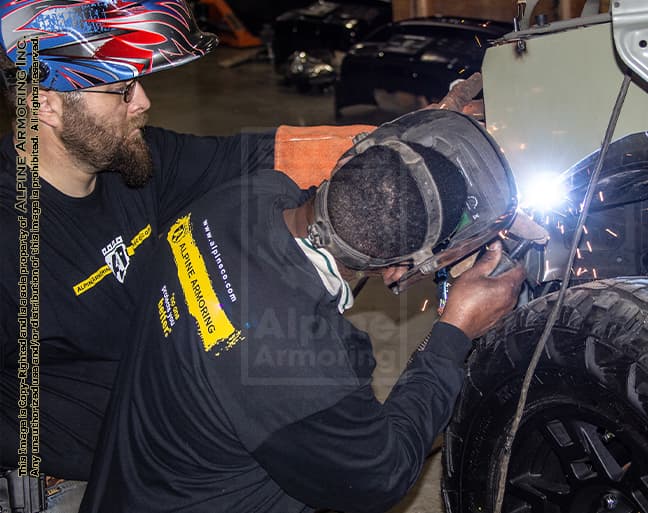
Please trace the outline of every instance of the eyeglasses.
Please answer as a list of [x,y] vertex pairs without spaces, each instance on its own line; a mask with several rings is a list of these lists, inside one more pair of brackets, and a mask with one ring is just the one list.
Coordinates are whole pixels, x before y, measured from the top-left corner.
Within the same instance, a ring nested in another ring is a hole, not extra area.
[[132,99],[135,91],[135,87],[137,83],[137,79],[135,79],[130,82],[123,88],[119,90],[109,91],[111,90],[103,91],[91,90],[83,89],[76,91],[82,93],[89,93],[112,94],[117,94],[122,96],[125,103],[129,103]]

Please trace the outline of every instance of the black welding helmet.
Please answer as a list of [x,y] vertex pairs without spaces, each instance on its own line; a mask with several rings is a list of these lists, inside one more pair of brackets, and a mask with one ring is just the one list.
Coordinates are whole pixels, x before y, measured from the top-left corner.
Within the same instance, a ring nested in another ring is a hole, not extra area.
[[[406,289],[407,284],[459,260],[475,251],[509,226],[514,218],[517,204],[517,193],[510,169],[500,149],[481,125],[472,119],[457,112],[444,110],[421,110],[401,117],[381,126],[358,142],[340,159],[342,163],[373,148],[382,147],[398,153],[418,187],[427,216],[427,231],[422,244],[406,254],[380,258],[366,254],[353,247],[336,232],[329,213],[329,197],[330,181],[324,182],[318,189],[315,200],[315,220],[309,227],[309,237],[315,246],[327,249],[346,266],[352,269],[378,269],[405,262],[410,269],[395,287],[396,292]],[[437,165],[439,154],[453,165],[449,167]]]

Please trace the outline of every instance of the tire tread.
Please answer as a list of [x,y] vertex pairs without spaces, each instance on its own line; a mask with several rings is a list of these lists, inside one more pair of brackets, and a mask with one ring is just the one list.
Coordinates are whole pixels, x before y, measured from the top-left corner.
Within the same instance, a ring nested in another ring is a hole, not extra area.
[[[648,422],[648,278],[616,278],[583,284],[568,290],[558,319],[539,365],[558,366],[567,370],[577,366],[604,387],[617,393]],[[474,350],[467,360],[465,384],[446,434],[444,453],[444,496],[448,513],[460,513],[456,499],[460,489],[461,459],[463,455],[464,438],[471,435],[470,428],[479,401],[512,373],[524,374],[535,345],[529,340],[538,340],[549,315],[557,299],[557,293],[552,293],[517,309],[503,319],[485,335],[476,341]]]

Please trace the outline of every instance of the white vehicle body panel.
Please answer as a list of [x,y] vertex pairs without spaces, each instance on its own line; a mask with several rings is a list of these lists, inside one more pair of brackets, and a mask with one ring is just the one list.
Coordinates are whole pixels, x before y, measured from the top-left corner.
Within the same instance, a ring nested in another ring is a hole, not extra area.
[[[533,173],[562,172],[587,155],[599,149],[623,78],[623,68],[615,51],[611,21],[603,21],[598,17],[582,20],[582,26],[562,31],[560,23],[534,31],[525,31],[526,51],[517,53],[515,40],[501,42],[487,51],[483,66],[485,110],[488,130],[501,146],[519,184],[523,184]],[[630,87],[613,139],[629,134],[648,130],[648,85],[637,79]]]

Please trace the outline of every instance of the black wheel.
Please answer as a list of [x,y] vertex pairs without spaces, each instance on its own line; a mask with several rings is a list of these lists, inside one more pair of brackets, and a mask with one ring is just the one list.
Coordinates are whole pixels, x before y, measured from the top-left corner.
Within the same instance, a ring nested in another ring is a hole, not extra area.
[[[595,282],[570,289],[531,385],[526,408],[512,451],[503,511],[510,513],[588,513],[593,512],[648,513],[648,279],[628,278]],[[449,513],[481,513],[493,510],[504,442],[518,401],[520,387],[532,353],[556,298],[556,293],[534,301],[516,310],[479,341],[468,362],[464,388],[445,438],[443,493]]]

